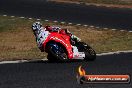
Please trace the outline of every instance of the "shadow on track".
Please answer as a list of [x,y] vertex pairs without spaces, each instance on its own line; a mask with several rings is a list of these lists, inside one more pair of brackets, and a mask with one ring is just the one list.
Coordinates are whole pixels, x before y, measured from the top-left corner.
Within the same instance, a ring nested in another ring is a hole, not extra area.
[[24,62],[27,63],[76,63],[81,62],[85,62],[87,61],[79,60],[67,60],[62,62],[54,61],[56,62],[51,62],[47,60],[43,61],[45,60],[33,60],[35,61]]

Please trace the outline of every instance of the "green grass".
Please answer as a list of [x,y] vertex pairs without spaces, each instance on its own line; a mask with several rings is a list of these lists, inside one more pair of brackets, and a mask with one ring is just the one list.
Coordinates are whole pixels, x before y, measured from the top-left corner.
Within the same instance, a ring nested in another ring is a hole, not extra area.
[[[30,20],[26,19],[21,19],[17,17],[12,18],[10,17],[6,17],[0,16],[0,55],[0,61],[5,60],[16,60],[25,59],[29,60],[36,59],[41,59],[45,58],[47,54],[45,53],[40,52],[40,51],[37,47],[34,35],[33,35],[31,27],[32,23],[35,22],[35,19]],[[95,49],[97,53],[107,52],[114,51],[128,50],[132,50],[132,33],[116,31],[108,30],[96,29],[85,27],[78,26],[72,25],[63,25],[58,23],[58,24],[50,22],[48,22],[40,21],[45,25],[57,25],[64,28],[68,28],[71,32],[81,38],[82,40],[83,41],[89,44]]]

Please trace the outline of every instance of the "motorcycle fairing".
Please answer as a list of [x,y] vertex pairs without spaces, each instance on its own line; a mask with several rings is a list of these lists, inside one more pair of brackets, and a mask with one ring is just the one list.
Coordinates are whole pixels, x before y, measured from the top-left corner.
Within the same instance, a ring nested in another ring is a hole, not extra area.
[[83,52],[79,52],[77,47],[76,46],[72,46],[73,48],[73,59],[84,59],[85,57],[85,53]]
[[46,39],[43,44],[44,50],[46,48],[46,44],[51,41],[56,41],[54,42],[60,43],[66,48],[69,60],[70,59],[74,58],[73,57],[73,53],[72,46],[70,42],[70,36],[66,35],[59,34],[58,32],[52,32],[54,33],[50,33],[48,37]]

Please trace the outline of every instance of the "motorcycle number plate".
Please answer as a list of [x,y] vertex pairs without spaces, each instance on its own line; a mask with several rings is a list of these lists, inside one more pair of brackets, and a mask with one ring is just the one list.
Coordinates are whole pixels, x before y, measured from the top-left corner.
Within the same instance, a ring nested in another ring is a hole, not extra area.
[[85,55],[85,53],[83,52],[79,52],[74,55],[74,59],[84,59]]
[[79,52],[78,55],[79,53],[79,57],[85,57],[85,53],[83,52]]

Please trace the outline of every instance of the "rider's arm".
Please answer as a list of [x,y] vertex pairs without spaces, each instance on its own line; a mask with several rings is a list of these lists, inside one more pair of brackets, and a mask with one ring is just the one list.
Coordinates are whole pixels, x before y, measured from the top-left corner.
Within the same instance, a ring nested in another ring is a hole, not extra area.
[[52,31],[58,31],[62,29],[59,27],[52,27]]

